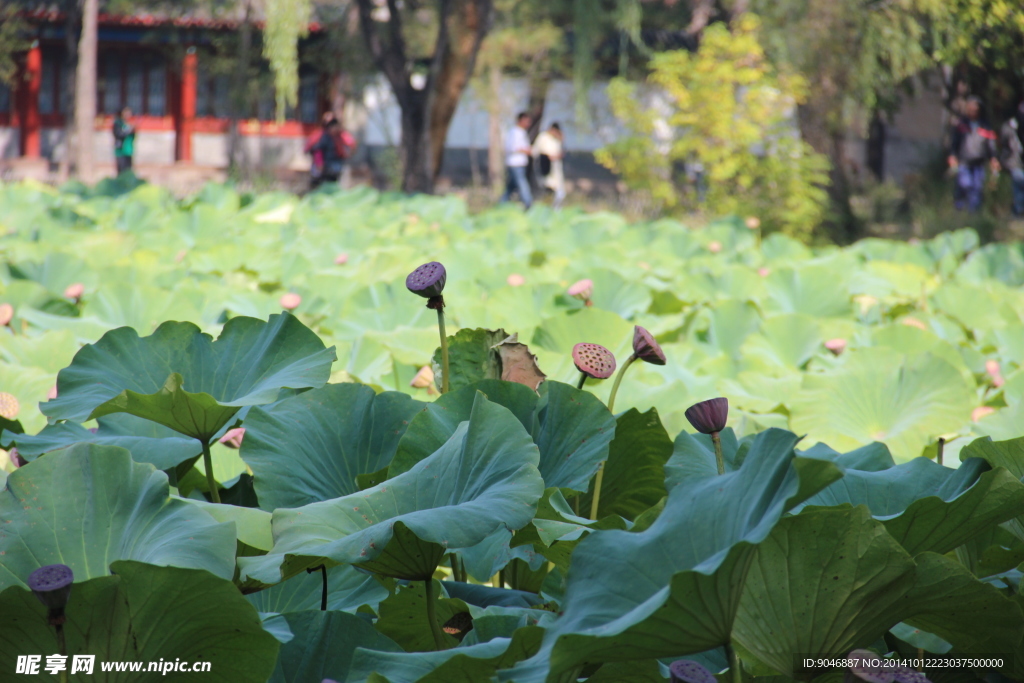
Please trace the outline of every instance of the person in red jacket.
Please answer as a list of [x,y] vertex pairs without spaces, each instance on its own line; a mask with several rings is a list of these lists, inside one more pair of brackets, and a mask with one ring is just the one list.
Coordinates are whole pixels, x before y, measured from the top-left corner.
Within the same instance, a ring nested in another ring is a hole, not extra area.
[[340,123],[332,113],[327,113],[324,117],[321,129],[310,136],[306,141],[305,152],[312,155],[311,176],[311,190],[326,182],[337,183],[344,169],[345,162],[355,150],[356,142],[352,135],[343,129]]

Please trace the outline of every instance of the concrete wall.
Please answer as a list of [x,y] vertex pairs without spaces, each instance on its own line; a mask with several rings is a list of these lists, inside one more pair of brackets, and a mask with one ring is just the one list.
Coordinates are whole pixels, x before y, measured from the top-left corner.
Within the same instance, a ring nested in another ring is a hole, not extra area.
[[[296,137],[247,137],[242,138],[243,150],[252,165],[284,167],[296,170],[307,170],[310,165],[310,159],[303,151],[304,139]],[[228,165],[229,135],[220,133],[194,133],[192,137],[193,162],[197,165],[203,166],[224,167]]]

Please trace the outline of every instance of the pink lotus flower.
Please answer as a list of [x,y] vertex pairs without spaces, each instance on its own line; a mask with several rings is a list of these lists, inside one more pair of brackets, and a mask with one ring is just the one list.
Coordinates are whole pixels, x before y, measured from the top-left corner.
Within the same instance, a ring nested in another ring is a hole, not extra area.
[[414,388],[430,388],[434,383],[434,374],[430,366],[422,366],[409,384]]
[[79,301],[84,293],[84,285],[81,283],[73,283],[64,289],[64,297],[75,300],[76,302]]
[[722,251],[722,243],[718,241],[711,241],[707,246],[709,251],[716,254]]
[[825,347],[836,356],[840,355],[845,350],[847,343],[846,339],[841,338],[834,338],[824,342]]
[[228,447],[238,449],[241,445],[246,431],[244,427],[229,429],[219,440],[220,443]]
[[992,414],[996,412],[995,408],[988,406],[979,406],[974,409],[971,414],[971,419],[973,422],[977,422],[984,417],[988,415]]
[[758,275],[763,278],[770,276],[771,270],[766,267],[762,267],[757,270]]
[[752,230],[756,230],[761,226],[761,222],[759,218],[755,216],[750,216],[746,218],[745,223],[747,228]]
[[343,252],[335,256],[334,263],[337,265],[344,265],[348,263],[349,257],[347,253]]
[[2,303],[0,306],[0,326],[8,326],[12,319],[14,314],[14,309],[12,305],[8,303]]
[[513,287],[517,287],[521,286],[525,284],[525,279],[523,275],[516,273],[512,273],[507,278],[507,284]]
[[591,305],[591,299],[593,292],[593,282],[589,279],[583,279],[574,283],[568,288],[567,293],[571,296],[584,301],[588,306]]
[[287,293],[282,295],[279,301],[281,307],[287,310],[293,310],[299,306],[302,300],[300,295],[295,293]]
[[998,361],[991,359],[986,361],[985,366],[986,373],[990,376],[992,385],[997,388],[998,388],[1004,385],[1005,381],[1001,373],[1000,365]]
[[58,397],[58,393],[57,386],[55,385],[47,392],[47,399],[52,400],[56,399]]

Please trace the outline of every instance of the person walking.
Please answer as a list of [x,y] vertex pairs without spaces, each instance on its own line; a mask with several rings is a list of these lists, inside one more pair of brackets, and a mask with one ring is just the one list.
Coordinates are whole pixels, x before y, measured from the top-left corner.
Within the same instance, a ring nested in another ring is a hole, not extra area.
[[130,121],[133,111],[127,106],[121,109],[114,121],[112,130],[114,141],[114,153],[118,177],[126,171],[132,169],[135,136],[136,132]]
[[965,115],[953,129],[948,160],[949,166],[956,176],[954,191],[954,203],[957,209],[977,212],[981,209],[985,176],[986,163],[991,165],[993,172],[998,172],[998,164],[995,132],[981,120],[980,100],[976,97],[969,97],[965,106]]
[[556,210],[560,208],[566,194],[563,162],[564,156],[564,136],[559,123],[553,122],[548,129],[539,134],[533,146],[533,154],[543,187],[554,193],[554,201],[553,205]]
[[306,142],[305,151],[312,156],[310,176],[310,190],[315,189],[324,182],[337,183],[342,175],[346,161],[355,149],[356,143],[351,134],[344,130],[336,117],[330,112],[324,115],[321,130],[311,136]]
[[505,142],[506,164],[506,189],[499,202],[509,202],[513,192],[517,192],[526,209],[531,207],[533,199],[527,176],[527,167],[532,150],[527,131],[530,125],[530,116],[525,112],[520,112],[516,118],[516,125],[508,132]]
[[1003,125],[1000,131],[1000,166],[1010,174],[1011,178],[1013,197],[1012,211],[1015,216],[1024,216],[1024,100],[1022,100],[1013,114]]

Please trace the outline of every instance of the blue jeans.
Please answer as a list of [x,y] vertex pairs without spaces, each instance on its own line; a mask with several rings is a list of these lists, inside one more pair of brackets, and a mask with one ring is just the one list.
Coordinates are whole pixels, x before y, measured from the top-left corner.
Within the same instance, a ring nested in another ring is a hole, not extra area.
[[502,202],[506,202],[510,200],[513,192],[518,192],[520,199],[528,210],[532,204],[533,199],[527,176],[526,167],[516,166],[508,166],[506,176],[506,189],[500,200]]
[[1024,169],[1010,169],[1013,193],[1013,215],[1020,216],[1024,215]]
[[965,164],[960,164],[957,169],[956,184],[954,195],[955,207],[959,210],[966,209],[971,212],[978,212],[981,208],[985,175],[985,169],[983,165],[972,166]]

